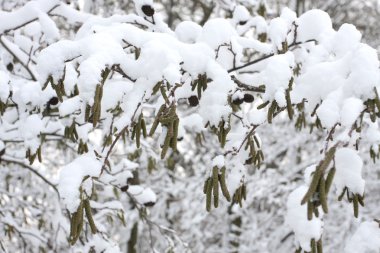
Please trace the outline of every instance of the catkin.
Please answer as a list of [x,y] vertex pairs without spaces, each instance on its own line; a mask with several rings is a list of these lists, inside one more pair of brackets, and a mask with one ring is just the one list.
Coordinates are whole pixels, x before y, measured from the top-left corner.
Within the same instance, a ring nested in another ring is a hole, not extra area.
[[317,245],[317,253],[323,253],[323,248],[322,239],[321,239],[319,240],[318,241],[316,247]]
[[97,229],[92,215],[90,203],[88,199],[85,199],[84,202],[84,207],[86,215],[87,218],[90,226],[91,230],[92,233],[95,234],[97,233]]
[[209,179],[206,193],[206,209],[209,213],[211,209],[211,198],[213,185],[212,178],[210,178],[210,181]]
[[219,170],[217,166],[214,166],[213,169],[213,174],[212,172],[213,180],[213,189],[214,203],[214,207],[216,208],[218,207],[219,199],[219,185],[218,174]]
[[356,194],[355,193],[353,197],[353,201],[354,217],[357,218],[358,218],[359,212],[359,208],[358,195]]
[[164,159],[168,150],[170,143],[170,139],[171,139],[168,133],[165,138],[161,153],[161,159]]
[[225,175],[226,167],[223,166],[221,169],[221,176],[220,174],[218,178],[219,180],[221,188],[222,192],[222,193],[226,199],[227,201],[231,201],[231,199],[226,183],[225,179]]
[[314,205],[312,201],[308,201],[307,206],[307,216],[308,220],[312,220],[313,217]]
[[319,195],[322,208],[322,209],[327,215],[328,211],[327,198],[325,190],[325,180],[323,176],[320,178],[319,191]]
[[329,172],[326,179],[325,186],[325,191],[327,195],[331,187],[333,180],[336,170],[335,168],[332,168]]
[[320,163],[317,167],[315,171],[313,176],[312,181],[307,192],[301,202],[301,204],[304,204],[310,199],[317,189],[319,184],[320,178],[322,177],[323,173],[327,168],[335,155],[336,147],[334,147],[327,151],[326,154],[325,159],[322,161]]

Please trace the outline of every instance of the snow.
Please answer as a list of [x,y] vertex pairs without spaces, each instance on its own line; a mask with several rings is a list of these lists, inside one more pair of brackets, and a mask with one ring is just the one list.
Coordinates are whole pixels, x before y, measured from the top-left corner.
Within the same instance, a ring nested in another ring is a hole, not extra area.
[[54,21],[50,19],[50,17],[45,13],[41,12],[38,17],[43,32],[46,37],[48,42],[51,43],[59,39],[60,38],[60,34],[58,29]]
[[36,1],[31,1],[26,4],[21,8],[15,11],[9,13],[9,12],[0,11],[0,34],[3,34],[4,32],[20,26],[33,20],[37,18],[39,14],[48,12],[49,11],[56,6],[60,4],[58,0],[38,0]]
[[2,78],[0,80],[0,101],[5,102],[8,97],[10,92],[10,88],[9,83],[10,81],[8,73],[4,72],[5,71],[0,71],[0,75]]
[[[236,36],[237,36],[237,34],[235,30],[232,26],[227,20],[219,18],[215,19],[212,19],[206,22],[204,26],[203,27],[202,33],[200,37],[200,40],[208,45],[213,49],[217,49],[220,45],[227,44],[231,42],[231,37]],[[223,27],[223,29],[219,28]]]
[[225,159],[223,155],[218,155],[220,156],[217,156],[213,159],[212,164],[213,168],[215,165],[216,167],[221,168],[225,165],[225,161],[224,161]]
[[195,113],[188,116],[181,118],[180,124],[188,131],[200,132],[204,130],[202,119],[202,117],[198,114]]
[[19,130],[25,140],[30,140],[35,138],[41,133],[44,128],[43,122],[39,115],[34,114],[27,117],[19,124]]
[[[320,148],[336,145],[338,149],[334,159],[336,174],[333,182],[339,193],[346,187],[358,195],[373,191],[375,182],[364,181],[362,175],[363,164],[367,164],[367,158],[353,149],[353,144],[360,141],[377,151],[380,138],[378,122],[371,123],[364,102],[375,97],[374,88],[380,85],[378,51],[361,42],[362,34],[352,25],[344,24],[336,32],[327,13],[319,10],[308,11],[298,18],[288,7],[283,9],[280,16],[267,20],[260,16],[252,17],[245,6],[258,1],[231,1],[227,3],[233,12],[232,19],[216,18],[226,10],[219,9],[203,27],[191,21],[181,21],[173,32],[163,21],[164,4],[146,0],[134,0],[137,14],[115,15],[106,18],[83,13],[59,1],[36,0],[28,2],[25,6],[13,12],[0,11],[0,27],[1,41],[19,60],[5,50],[1,50],[0,100],[9,104],[0,120],[0,150],[6,149],[7,156],[14,156],[23,163],[25,148],[35,152],[42,143],[44,163],[35,165],[35,172],[47,172],[47,179],[55,183],[55,168],[66,164],[60,171],[58,190],[63,203],[70,212],[75,212],[81,199],[91,196],[93,186],[97,187],[98,198],[90,203],[94,209],[114,209],[118,212],[130,209],[128,198],[132,196],[141,206],[155,204],[160,207],[146,217],[159,224],[161,218],[175,216],[173,226],[179,226],[179,231],[188,231],[184,237],[198,233],[193,221],[203,221],[204,215],[201,211],[192,222],[183,222],[182,218],[194,217],[192,210],[199,210],[199,196],[194,193],[211,166],[226,167],[226,182],[231,195],[243,183],[249,188],[248,209],[232,209],[250,224],[256,224],[250,208],[257,205],[259,220],[278,225],[269,214],[261,211],[273,207],[282,215],[283,202],[279,197],[290,191],[298,182],[289,178],[300,177],[299,170],[308,164],[304,174],[305,183],[293,191],[288,198],[286,221],[295,234],[295,244],[310,252],[310,239],[320,240],[323,230],[322,217],[307,220],[307,206],[300,203],[307,190],[316,167],[314,159]],[[129,129],[141,113],[149,128],[159,107],[166,102],[175,104],[180,122],[179,137],[184,137],[175,156],[185,154],[178,161],[175,170],[167,170],[170,161],[156,161],[157,168],[148,178],[145,169],[148,159],[157,159],[160,145],[168,132],[168,127],[160,125],[156,135],[143,140],[136,159],[129,158],[136,155],[135,144],[128,139],[124,142],[119,141],[108,157],[110,166],[109,171],[102,173],[102,160],[94,155],[94,151],[104,158],[110,147],[103,147],[105,136],[120,137],[120,129]],[[287,105],[285,93],[292,77],[294,81],[290,95],[293,104],[304,102],[307,125],[316,119],[309,114],[318,106],[316,114],[325,129],[305,141],[305,130],[293,137],[294,122],[288,121],[286,113],[280,113],[269,129],[266,124],[268,107],[258,110],[257,106],[263,103],[276,101],[281,108]],[[107,239],[118,240],[129,228],[108,231],[105,214],[112,215],[114,210],[97,210],[95,219],[103,236],[90,236],[84,245],[74,249],[88,252],[93,245],[99,251],[120,252],[118,246]],[[376,251],[379,247],[376,224],[364,222],[359,228],[346,248],[346,252]],[[247,133],[253,133],[260,141],[259,133],[263,138],[266,167],[278,167],[279,176],[274,178],[274,170],[260,170],[245,164],[249,152],[245,148]],[[50,143],[65,141],[61,137],[64,127],[75,122],[79,140],[88,144],[89,154],[77,155],[74,151],[78,143],[69,142],[62,150]],[[103,88],[101,107],[101,120],[96,128],[89,122],[84,122],[84,112],[87,104],[93,105],[95,90],[100,83]],[[51,75],[54,84],[63,81],[66,94],[58,104],[50,107],[52,115],[47,115],[48,100],[57,95],[50,84],[43,91],[41,87]],[[190,107],[187,99],[198,92],[191,90],[191,84],[201,75],[207,75],[207,89],[202,91],[198,106]],[[231,130],[226,146],[221,148],[210,128],[218,126],[222,119]],[[250,230],[242,226],[242,251],[251,252],[260,247],[262,252],[272,251],[265,241],[251,249],[251,241],[245,241]],[[256,101],[242,103],[239,109],[232,108],[228,100],[243,97],[245,93],[253,94]],[[133,176],[133,170],[139,173],[141,185],[129,185],[128,194],[121,194],[117,201],[118,188],[125,187]],[[167,84],[169,99],[165,102],[159,91],[152,95],[152,89],[160,80]],[[140,8],[144,5],[151,5],[155,10],[154,18],[146,16]],[[60,240],[65,244],[69,225],[61,214],[63,232]],[[332,142],[324,143],[326,131],[337,125]],[[258,59],[268,54],[266,59],[234,71],[245,63]],[[269,42],[261,42],[255,38],[262,33],[268,33]],[[138,211],[128,212],[128,221],[136,222]],[[101,79],[102,70],[113,68],[106,81]],[[21,179],[14,188],[18,190],[30,187]],[[199,132],[205,137],[201,147],[194,139]],[[231,79],[233,75],[249,88],[240,87]],[[362,132],[350,130],[355,123],[361,123]],[[247,91],[265,85],[265,93]],[[294,42],[287,52],[280,52],[285,41],[290,45]],[[66,24],[56,23],[55,15],[63,16]],[[206,225],[219,225],[211,215]],[[14,69],[6,72],[8,62],[14,62]],[[41,133],[45,133],[49,142],[41,143]],[[297,63],[300,67],[300,76],[293,74]],[[189,174],[186,166],[199,166]],[[24,171],[12,166],[16,172],[14,178]],[[363,111],[365,115],[362,123],[358,118]],[[72,94],[76,85],[80,95]],[[267,9],[270,18],[275,10]],[[81,26],[76,35],[73,27]],[[58,203],[54,203],[59,213],[61,209]],[[114,71],[119,66],[122,73]],[[276,159],[285,152],[283,159]],[[32,49],[31,59],[27,53]],[[218,252],[216,247],[208,250]],[[32,81],[34,75],[39,81]]]
[[303,185],[297,188],[289,195],[287,203],[287,207],[286,222],[291,228],[295,235],[295,244],[300,246],[304,251],[310,252],[311,250],[310,241],[314,238],[316,242],[320,239],[323,231],[323,222],[321,219],[322,215],[321,213],[319,218],[313,216],[313,220],[308,220],[307,215],[307,205],[301,205],[301,201],[308,189],[308,187]]
[[280,18],[275,18],[271,20],[269,26],[268,31],[268,35],[270,39],[274,44],[278,50],[282,50],[282,43],[287,41],[286,40],[286,39],[288,31],[288,26],[287,22],[283,19],[279,17]]
[[261,76],[262,82],[266,84],[266,88],[264,97],[264,101],[270,101],[274,99],[276,93],[279,89],[283,90],[288,88],[289,82],[292,76],[292,67],[294,64],[294,56],[292,52],[287,52],[286,54],[276,55],[272,57],[268,60],[266,64],[266,68],[262,71]]
[[324,33],[330,32],[332,29],[332,25],[331,20],[328,14],[321,10],[314,9],[306,12],[300,16],[296,22],[298,26],[298,30],[297,32],[298,36],[297,41],[303,42],[314,39],[318,41],[323,37]]
[[83,179],[87,176],[94,177],[98,177],[101,171],[102,164],[96,158],[93,154],[84,154],[62,168],[60,172],[58,188],[61,198],[66,207],[71,213],[75,212],[79,205],[80,201],[80,189]]
[[358,47],[359,47],[362,35],[361,34],[356,28],[354,25],[348,24],[343,24],[339,29],[334,36],[332,40],[332,47],[331,51],[335,53],[337,57],[343,56],[343,55],[352,50],[354,50]]
[[178,39],[183,42],[186,43],[193,43],[197,42],[202,32],[202,27],[199,25],[193,22],[189,21],[183,21],[176,26],[175,33]]
[[[332,128],[335,124],[339,122],[340,120],[339,108],[335,100],[331,99],[327,99],[322,102],[322,104],[318,107],[317,112],[317,114],[323,126],[327,128]],[[349,109],[350,110],[351,109],[346,107],[345,110]]]
[[69,115],[73,113],[81,108],[82,101],[80,97],[79,96],[75,96],[64,101],[59,105],[59,113],[61,117],[64,117]]
[[362,177],[362,172],[363,162],[361,158],[356,151],[349,148],[341,148],[336,151],[335,158],[335,162],[336,172],[334,180],[334,183],[339,193],[343,191],[344,187],[348,187],[349,190],[355,194],[364,195],[365,182]]
[[242,6],[243,5],[239,5],[237,6],[236,6],[233,12],[233,19],[237,21],[237,23],[241,21],[248,21],[250,18],[250,14],[246,7]]
[[355,123],[360,114],[364,109],[365,108],[362,100],[359,99],[354,97],[344,99],[341,111],[341,122],[343,126],[350,127]]
[[130,185],[128,189],[128,191],[137,201],[139,203],[144,205],[145,204],[156,203],[157,199],[157,197],[153,190],[149,188],[145,188],[141,186],[134,185]]
[[355,253],[359,252],[368,253],[378,253],[380,248],[380,230],[379,223],[372,221],[366,221],[361,223],[359,227],[351,238],[352,239],[348,240],[346,246],[344,250],[345,253]]

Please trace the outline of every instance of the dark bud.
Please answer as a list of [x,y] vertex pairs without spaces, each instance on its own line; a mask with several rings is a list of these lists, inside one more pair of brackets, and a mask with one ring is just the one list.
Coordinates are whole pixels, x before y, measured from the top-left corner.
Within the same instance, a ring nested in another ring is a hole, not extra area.
[[254,100],[254,99],[253,95],[249,94],[245,94],[244,97],[244,102],[248,103],[252,103]]
[[143,5],[141,8],[142,11],[145,15],[150,17],[154,15],[155,11],[150,5]]
[[235,99],[231,102],[235,105],[240,105],[244,102],[243,98],[237,98]]
[[240,25],[242,26],[246,24],[248,22],[246,21],[240,21],[239,24]]
[[0,153],[0,157],[4,155],[5,153],[5,148],[1,150]]
[[128,190],[129,186],[130,185],[127,185],[123,186],[120,188],[122,192],[126,192]]
[[150,207],[151,207],[155,205],[155,202],[147,202],[143,204],[145,205],[143,206]]
[[53,105],[53,106],[58,104],[59,101],[57,97],[52,97],[48,102],[49,105]]
[[253,158],[252,157],[248,159],[245,161],[246,166],[247,165],[253,164]]
[[197,96],[194,95],[190,97],[189,96],[188,100],[191,107],[194,107],[198,105],[199,104],[199,100]]
[[11,63],[8,63],[6,67],[8,71],[11,71],[9,72],[13,71],[14,67],[15,66]]
[[178,136],[177,141],[182,141],[183,139],[183,137],[179,137]]

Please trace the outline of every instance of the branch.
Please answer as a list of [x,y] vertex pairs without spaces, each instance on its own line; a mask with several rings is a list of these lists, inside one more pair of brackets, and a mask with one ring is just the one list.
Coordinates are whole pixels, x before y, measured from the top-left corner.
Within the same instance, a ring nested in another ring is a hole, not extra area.
[[59,197],[59,192],[55,184],[54,184],[47,179],[35,169],[29,165],[26,164],[21,161],[15,160],[11,158],[7,158],[1,157],[0,161],[3,162],[16,164],[21,166],[27,169],[33,173],[37,176],[54,189],[54,190],[58,195]]
[[29,67],[28,64],[24,63],[20,58],[20,57],[15,54],[6,43],[7,42],[3,41],[2,35],[0,35],[0,43],[4,48],[6,50],[20,63],[29,74],[31,78],[33,81],[37,81],[37,79]]
[[265,93],[265,87],[257,87],[251,86],[240,81],[233,75],[232,74],[231,78],[238,86],[238,87],[246,89],[246,90],[260,93]]
[[[35,10],[35,1],[32,1],[21,8],[13,12],[9,13],[4,12],[1,17],[0,21],[3,25],[0,25],[0,34],[8,33],[9,31],[16,30],[24,26],[37,20],[39,18],[35,16],[37,16],[39,12]],[[51,9],[46,10],[47,15],[48,14],[61,5],[59,4],[55,4],[55,5],[50,8]],[[8,27],[4,26],[10,22],[4,22],[7,20],[11,21],[11,24],[15,26],[12,27]],[[41,8],[40,12],[44,12],[45,11]],[[35,14],[33,15],[27,15],[31,13]]]
[[[250,66],[267,59],[275,55],[276,54],[273,53],[266,55],[261,58],[255,60],[244,64],[241,66],[236,67],[229,70],[228,69],[228,73],[242,69],[246,67]],[[313,42],[317,43],[317,41],[313,39],[302,42],[293,42],[293,43],[289,45],[289,49],[293,47],[295,47],[299,45],[308,43]]]

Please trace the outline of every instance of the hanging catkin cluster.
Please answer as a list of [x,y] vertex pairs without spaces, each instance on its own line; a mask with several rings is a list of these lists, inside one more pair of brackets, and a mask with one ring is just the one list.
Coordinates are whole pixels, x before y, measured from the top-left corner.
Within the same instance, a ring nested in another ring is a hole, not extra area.
[[[320,238],[317,242],[315,239],[312,239],[310,243],[311,251],[312,252],[303,251],[306,253],[323,253],[323,246],[322,241]],[[299,249],[296,249],[295,253],[300,253],[302,252],[302,248],[297,248]]]
[[91,231],[94,235],[98,231],[94,222],[91,209],[90,202],[88,198],[84,199],[81,199],[81,201],[78,207],[76,212],[75,212],[71,215],[70,224],[70,241],[71,245],[74,245],[79,238],[80,235],[82,231],[84,222],[84,214],[86,215]]
[[246,159],[246,164],[253,164],[259,168],[262,163],[264,159],[264,155],[262,151],[260,142],[255,134],[249,134],[249,135],[247,138],[247,142],[245,146],[245,150],[248,150],[249,154],[249,156],[247,160]]
[[146,124],[142,113],[141,113],[139,117],[137,122],[133,124],[132,137],[131,135],[132,141],[135,137],[136,139],[136,147],[139,148],[140,148],[140,142],[141,134],[145,139],[147,136]]
[[173,151],[177,151],[177,142],[179,122],[179,119],[176,112],[176,106],[173,102],[168,108],[166,104],[164,104],[161,106],[156,116],[148,136],[153,136],[159,124],[166,129],[166,135],[163,144],[162,143],[161,159],[164,159],[169,148],[170,147]]
[[224,166],[220,169],[216,166],[214,166],[212,171],[212,175],[205,181],[203,191],[205,195],[206,193],[206,210],[209,212],[211,209],[212,200],[213,200],[214,206],[216,209],[219,205],[219,185],[220,187],[223,195],[229,203],[231,200],[231,198],[226,184],[226,180],[225,176],[226,172],[226,167]]

